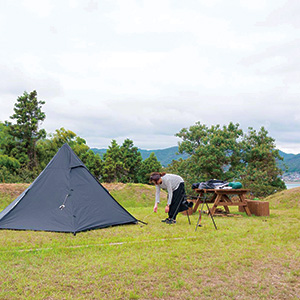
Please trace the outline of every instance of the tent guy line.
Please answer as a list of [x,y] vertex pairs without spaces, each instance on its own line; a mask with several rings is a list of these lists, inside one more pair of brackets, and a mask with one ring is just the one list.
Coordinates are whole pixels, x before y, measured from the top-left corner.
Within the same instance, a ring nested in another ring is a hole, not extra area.
[[1,253],[7,253],[24,252],[45,251],[53,250],[70,249],[86,248],[95,247],[116,246],[128,245],[132,244],[141,243],[148,243],[159,242],[174,241],[178,240],[193,239],[197,240],[200,236],[192,236],[190,237],[185,237],[167,238],[148,240],[123,242],[118,242],[106,243],[87,245],[77,245],[69,246],[54,248],[55,247],[39,248],[24,249],[14,250],[0,250]]

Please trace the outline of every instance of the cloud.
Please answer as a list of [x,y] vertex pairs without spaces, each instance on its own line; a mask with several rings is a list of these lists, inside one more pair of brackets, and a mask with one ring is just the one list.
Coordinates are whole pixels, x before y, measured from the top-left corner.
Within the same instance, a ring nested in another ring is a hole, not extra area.
[[113,138],[120,142],[128,136],[141,148],[161,148],[175,145],[178,141],[174,134],[198,121],[208,125],[217,124],[239,123],[244,130],[251,126],[257,129],[264,125],[280,147],[288,145],[289,149],[300,152],[299,94],[299,22],[296,16],[300,6],[296,1],[259,1],[233,0],[225,2],[220,0],[187,2],[162,0],[146,1],[83,1],[79,0],[61,1],[46,1],[21,0],[14,2],[0,3],[0,43],[6,46],[0,48],[0,101],[1,105],[0,120],[6,120],[12,111],[15,100],[25,91],[37,90],[39,98],[45,101],[46,121],[42,124],[49,133],[61,127],[71,130],[87,140],[91,147],[106,147]]
[[86,5],[85,10],[89,12],[92,12],[98,9],[98,2],[94,0],[90,0]]
[[50,14],[53,8],[53,5],[51,0],[45,0],[41,1],[35,0],[22,0],[22,3],[25,8],[29,11],[35,14],[40,18],[48,17]]
[[62,95],[63,91],[59,81],[53,76],[49,73],[40,73],[30,72],[19,64],[16,64],[11,66],[0,66],[1,79],[0,82],[0,95],[15,95],[15,99],[16,98],[25,91],[29,92],[35,89],[48,96],[49,97],[54,97],[60,95]]
[[291,27],[299,28],[300,26],[299,14],[300,12],[300,4],[298,1],[288,0],[286,1],[282,1],[280,6],[276,9],[275,9],[270,13],[266,19],[265,24],[268,25],[276,26],[277,27],[283,24],[287,24],[293,26]]
[[7,67],[9,66],[0,65],[1,80],[0,81],[0,91],[2,95],[9,94],[16,94],[21,91],[25,90],[29,84],[29,80],[22,70],[17,66]]

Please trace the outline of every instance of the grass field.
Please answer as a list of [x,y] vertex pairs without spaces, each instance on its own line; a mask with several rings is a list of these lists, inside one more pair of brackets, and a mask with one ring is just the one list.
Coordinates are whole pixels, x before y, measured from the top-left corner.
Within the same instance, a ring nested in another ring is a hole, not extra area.
[[[215,230],[209,216],[204,216],[202,222],[203,226],[195,230],[198,214],[190,216],[192,225],[188,224],[187,217],[179,214],[176,225],[167,225],[159,221],[165,217],[163,202],[160,206],[158,214],[153,214],[152,209],[155,190],[151,186],[127,184],[106,185],[114,197],[132,214],[138,219],[148,222],[148,225],[133,225],[119,226],[80,233],[75,236],[71,234],[44,232],[0,230],[0,299],[164,299],[300,299],[300,188],[289,190],[270,197],[270,217],[249,217],[233,208],[231,212],[240,217],[215,217],[219,230]],[[22,185],[1,185],[0,194],[0,212],[26,186]]]

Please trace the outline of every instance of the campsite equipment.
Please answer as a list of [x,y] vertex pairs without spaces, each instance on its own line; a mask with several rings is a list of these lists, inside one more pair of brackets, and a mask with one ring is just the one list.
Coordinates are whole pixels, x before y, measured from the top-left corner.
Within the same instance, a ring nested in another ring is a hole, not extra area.
[[234,189],[241,189],[242,187],[242,183],[238,182],[231,182],[227,185],[230,187]]
[[215,179],[211,179],[205,182],[193,183],[192,185],[192,189],[209,189],[222,188],[228,185],[228,182],[226,181],[219,180]]
[[134,217],[117,202],[110,194],[95,178],[67,144],[64,144],[59,150],[46,167],[28,188],[17,198],[0,213],[0,229],[35,230],[62,232],[70,232],[75,235],[78,232],[117,225],[128,224],[135,224],[139,221]]
[[193,183],[192,185],[192,189],[226,189],[224,188],[240,189],[242,188],[242,183],[238,182],[230,182],[214,179],[210,179],[209,181],[203,182]]
[[[199,217],[195,228],[195,232],[197,230],[198,226],[203,226],[200,223],[202,218],[203,208],[205,203],[208,211],[208,215],[209,214],[211,218],[215,228],[217,231],[217,227],[214,220],[213,215],[212,215],[208,205],[207,202],[208,198],[206,194],[201,198],[202,200],[201,199],[202,203],[202,206],[200,210],[199,211]],[[200,194],[198,197],[200,201]]]

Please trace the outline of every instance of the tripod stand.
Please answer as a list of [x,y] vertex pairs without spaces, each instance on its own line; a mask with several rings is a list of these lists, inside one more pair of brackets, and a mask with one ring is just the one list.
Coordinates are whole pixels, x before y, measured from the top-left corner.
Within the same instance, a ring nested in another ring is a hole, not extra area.
[[[208,213],[210,216],[214,225],[214,226],[217,231],[217,227],[216,225],[213,217],[211,213],[208,205],[207,202],[208,197],[205,195],[201,198],[203,199],[201,209],[199,211],[199,217],[195,228],[195,232],[197,230],[198,226],[201,226],[201,222],[202,214],[204,206],[205,205],[206,205],[208,212]],[[199,200],[201,196],[199,194],[198,198]]]

